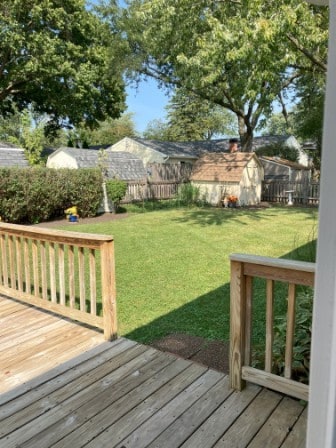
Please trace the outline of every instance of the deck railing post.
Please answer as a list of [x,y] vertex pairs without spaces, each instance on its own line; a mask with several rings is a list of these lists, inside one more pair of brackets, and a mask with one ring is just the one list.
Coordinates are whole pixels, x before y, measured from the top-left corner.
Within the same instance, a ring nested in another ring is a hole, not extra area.
[[245,381],[242,380],[242,369],[245,356],[245,325],[246,311],[245,288],[245,281],[243,269],[243,263],[235,261],[231,261],[231,275],[230,298],[230,377],[231,387],[237,390],[241,390],[245,385]]
[[102,301],[104,325],[104,336],[106,340],[111,340],[117,338],[117,324],[116,301],[115,273],[114,252],[114,241],[104,242],[101,247],[101,264],[102,286]]

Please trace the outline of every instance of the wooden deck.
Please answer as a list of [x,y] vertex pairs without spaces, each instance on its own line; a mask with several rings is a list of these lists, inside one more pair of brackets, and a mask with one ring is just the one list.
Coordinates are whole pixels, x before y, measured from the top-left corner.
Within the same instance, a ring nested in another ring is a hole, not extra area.
[[234,448],[292,448],[305,447],[306,408],[298,401],[251,384],[242,393],[230,390],[228,376],[203,366],[122,338],[114,342],[105,342],[101,333],[5,298],[0,299],[0,443],[0,448],[23,447],[71,447],[164,448],[168,447],[199,448],[221,447]]

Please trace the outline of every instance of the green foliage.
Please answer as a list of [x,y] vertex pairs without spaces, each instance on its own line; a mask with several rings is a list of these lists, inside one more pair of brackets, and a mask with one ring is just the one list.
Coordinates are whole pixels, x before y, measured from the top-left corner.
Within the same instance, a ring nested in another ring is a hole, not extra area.
[[151,76],[167,87],[178,86],[203,98],[228,109],[236,115],[243,150],[250,150],[254,131],[258,125],[259,120],[272,114],[274,103],[278,101],[282,104],[289,98],[299,79],[319,72],[325,77],[328,29],[328,8],[318,8],[303,0],[272,0],[265,3],[261,0],[245,1],[215,1],[205,0],[196,2],[191,0],[131,0],[119,24],[126,40],[132,74]]
[[297,149],[293,147],[288,146],[284,144],[274,143],[275,144],[267,145],[261,147],[256,150],[256,154],[259,156],[265,156],[272,157],[276,156],[285,159],[295,162],[297,162],[299,157],[299,153]]
[[168,116],[168,120],[166,132],[168,137],[167,140],[174,141],[190,141],[209,140],[217,136],[226,134],[228,135],[237,134],[237,127],[234,126],[234,116],[228,111],[221,107],[182,89],[176,89],[174,94],[167,106]]
[[200,198],[200,192],[199,188],[195,186],[190,183],[184,183],[180,185],[178,193],[178,201],[183,205],[188,206],[195,205],[199,204]]
[[150,140],[165,141],[169,141],[168,128],[168,123],[160,119],[157,119],[153,120],[148,123],[146,128],[143,133],[143,138]]
[[[296,323],[293,348],[293,363],[294,379],[298,380],[305,383],[309,382],[310,362],[311,341],[312,327],[313,297],[313,290],[310,289],[298,295],[295,315]],[[274,333],[273,356],[274,363],[273,365],[274,373],[279,374],[283,374],[284,368],[287,320],[285,316],[280,316],[274,326]]]
[[109,118],[103,122],[99,122],[99,127],[89,132],[88,139],[91,145],[96,145],[100,144],[105,145],[111,145],[117,142],[125,137],[136,137],[137,135],[134,122],[132,113],[124,113],[120,118],[114,119]]
[[[83,121],[90,126],[96,125],[98,120],[102,121],[108,116],[117,117],[124,108],[124,86],[119,68],[114,59],[113,46],[114,38],[108,25],[94,13],[86,8],[85,0],[69,0],[62,2],[58,0],[1,0],[0,5],[0,58],[1,62],[0,81],[0,115],[4,116],[13,112],[15,107],[20,111],[33,104],[37,112],[49,114],[51,130],[65,122],[75,125]],[[111,66],[106,63],[112,61]]]
[[34,167],[27,169],[0,169],[0,215],[3,221],[14,223],[35,223],[47,220],[57,216],[64,216],[64,210],[72,205],[77,205],[80,216],[84,217],[96,215],[98,209],[102,199],[102,178],[99,170],[72,170],[68,169],[58,170]]
[[117,179],[113,179],[111,180],[106,180],[105,185],[106,183],[106,189],[107,195],[112,202],[116,212],[118,208],[120,203],[120,202],[125,195],[127,190],[127,184],[125,181]]

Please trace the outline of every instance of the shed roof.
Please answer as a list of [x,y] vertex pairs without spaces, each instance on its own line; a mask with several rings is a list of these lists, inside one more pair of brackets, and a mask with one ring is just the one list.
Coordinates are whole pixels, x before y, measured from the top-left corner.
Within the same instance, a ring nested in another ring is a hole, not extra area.
[[240,152],[236,153],[208,154],[203,155],[195,162],[190,180],[199,181],[208,181],[231,182],[238,182],[241,180],[243,172],[249,162],[254,159],[257,165],[261,167],[261,165],[258,159],[254,153],[243,153]]
[[[140,158],[133,154],[125,152],[113,152],[105,149],[106,159],[105,163],[109,178],[113,178],[116,177],[123,180],[138,180],[146,177],[146,172],[142,161]],[[63,152],[76,160],[78,168],[96,168],[98,165],[100,152],[94,149],[71,148],[67,147],[62,147],[54,153],[51,157],[58,153]]]
[[16,146],[10,143],[0,142],[0,167],[7,168],[16,167],[21,168],[25,168],[29,166],[29,163],[26,157],[23,149]]

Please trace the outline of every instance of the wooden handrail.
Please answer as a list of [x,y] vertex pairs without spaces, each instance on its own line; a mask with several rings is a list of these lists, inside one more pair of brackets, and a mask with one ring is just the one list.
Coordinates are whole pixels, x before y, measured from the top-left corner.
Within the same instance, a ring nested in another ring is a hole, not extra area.
[[[301,399],[308,400],[308,386],[297,382],[291,379],[295,317],[296,285],[314,286],[315,264],[313,263],[240,254],[233,254],[229,257],[231,261],[230,340],[230,373],[231,385],[234,389],[241,390],[244,386],[246,381],[251,381],[261,385]],[[272,360],[274,313],[274,281],[288,282],[287,332],[286,337],[284,378],[272,373]],[[265,343],[265,366],[263,370],[251,367],[252,310],[253,294],[252,284],[255,277],[266,279],[266,320]]]
[[[114,251],[114,239],[110,236],[64,231],[12,224],[0,223],[0,293],[79,321],[103,329],[105,338],[109,340],[117,337],[116,303]],[[102,313],[97,311],[97,293],[101,291]]]

